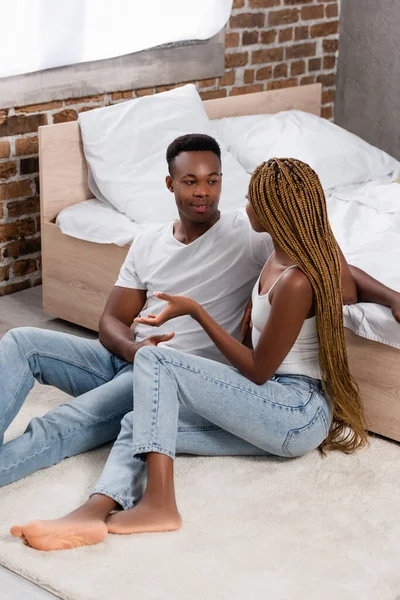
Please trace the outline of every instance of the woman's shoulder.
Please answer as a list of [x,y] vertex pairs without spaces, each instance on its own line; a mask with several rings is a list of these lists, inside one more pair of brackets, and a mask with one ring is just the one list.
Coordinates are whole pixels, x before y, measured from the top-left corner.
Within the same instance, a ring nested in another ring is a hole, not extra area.
[[301,271],[298,267],[294,266],[289,268],[283,273],[272,292],[270,300],[272,301],[275,296],[279,296],[290,293],[290,295],[293,299],[294,302],[300,298],[309,299],[310,303],[312,302],[314,293],[311,283],[306,274]]

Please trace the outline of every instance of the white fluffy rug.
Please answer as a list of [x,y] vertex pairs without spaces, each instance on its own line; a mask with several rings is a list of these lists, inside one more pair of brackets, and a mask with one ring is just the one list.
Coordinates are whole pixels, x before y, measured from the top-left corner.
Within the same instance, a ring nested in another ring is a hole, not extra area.
[[[184,518],[184,527],[180,532],[131,536],[110,535],[101,545],[66,551],[46,553],[30,549],[8,535],[9,525],[35,518],[54,518],[63,515],[85,500],[106,459],[108,449],[103,448],[69,460],[0,490],[1,521],[0,536],[0,563],[67,600],[102,600],[134,598],[142,600],[243,600],[247,598],[254,600],[337,600],[400,600],[400,445],[379,439],[371,439],[371,447],[353,456],[333,454],[322,460],[317,452],[296,460],[233,458],[178,458],[176,466],[178,502]],[[10,437],[18,434],[33,415],[43,413],[66,397],[55,390],[37,386],[10,432]]]

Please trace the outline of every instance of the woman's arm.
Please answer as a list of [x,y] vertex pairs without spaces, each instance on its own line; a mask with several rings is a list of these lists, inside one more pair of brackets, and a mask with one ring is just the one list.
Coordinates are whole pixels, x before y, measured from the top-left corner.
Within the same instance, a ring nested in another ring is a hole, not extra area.
[[135,321],[158,326],[171,319],[187,314],[191,316],[201,325],[217,347],[228,360],[235,367],[246,377],[258,385],[262,385],[273,375],[292,347],[313,304],[313,294],[311,285],[305,275],[298,270],[291,270],[283,276],[274,290],[270,314],[263,330],[256,348],[252,350],[244,346],[227,333],[199,304],[189,298],[158,293],[157,297],[170,303],[157,317],[149,315],[149,318],[139,318]]
[[303,324],[313,305],[313,294],[311,284],[305,275],[298,270],[292,270],[283,276],[274,290],[270,314],[256,347],[253,351],[245,347],[233,338],[209,316],[205,310],[199,306],[194,317],[205,330],[215,344],[230,362],[235,367],[250,380],[259,385],[264,384],[276,371],[289,352],[297,338]]

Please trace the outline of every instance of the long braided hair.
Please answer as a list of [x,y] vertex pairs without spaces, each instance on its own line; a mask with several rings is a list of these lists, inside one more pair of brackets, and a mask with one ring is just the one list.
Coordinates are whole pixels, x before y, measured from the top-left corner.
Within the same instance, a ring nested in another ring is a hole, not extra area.
[[327,438],[320,446],[321,451],[330,450],[340,450],[349,454],[368,443],[362,404],[357,384],[350,374],[345,343],[342,306],[341,270],[338,248],[328,221],[325,197],[318,175],[307,164],[295,159],[278,159],[274,158],[258,166],[252,175],[249,186],[249,200],[261,225],[270,233],[282,249],[308,278],[314,291],[319,347],[319,357],[323,387],[333,404],[333,421]]

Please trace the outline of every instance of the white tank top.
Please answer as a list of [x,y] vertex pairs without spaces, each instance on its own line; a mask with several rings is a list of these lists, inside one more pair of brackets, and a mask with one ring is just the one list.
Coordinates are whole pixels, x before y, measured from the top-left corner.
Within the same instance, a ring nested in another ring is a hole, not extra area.
[[[319,359],[319,347],[316,320],[315,316],[305,320],[297,338],[291,349],[275,373],[279,375],[289,374],[293,375],[304,375],[316,379],[321,379]],[[252,298],[252,338],[253,348],[255,348],[259,340],[262,331],[270,314],[271,306],[269,299],[269,295],[272,290],[286,271],[297,266],[293,265],[284,271],[266,294],[260,295],[259,292],[260,275],[253,289]]]

